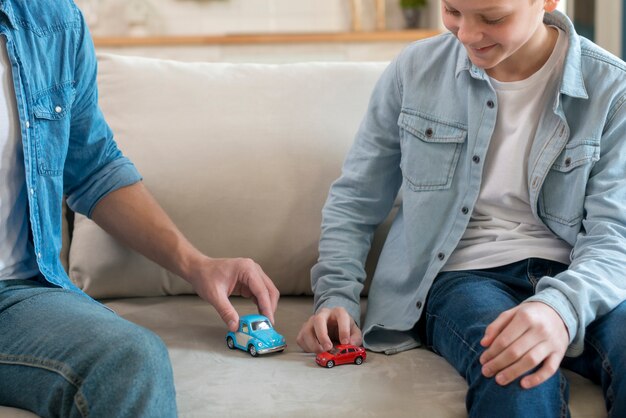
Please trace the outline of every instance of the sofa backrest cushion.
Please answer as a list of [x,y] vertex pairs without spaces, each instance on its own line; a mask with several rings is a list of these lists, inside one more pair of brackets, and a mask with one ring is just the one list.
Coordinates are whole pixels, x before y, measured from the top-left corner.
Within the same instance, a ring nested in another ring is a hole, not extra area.
[[[245,64],[190,63],[100,54],[98,76],[100,105],[121,149],[137,165],[147,187],[191,242],[208,255],[214,257],[249,257],[258,262],[284,295],[311,294],[309,270],[316,261],[322,209],[331,183],[340,173],[341,166],[365,111],[370,93],[387,63],[317,63],[270,65]],[[74,282],[95,298],[168,295],[193,292],[188,284],[141,256],[123,247],[87,218],[76,215],[70,249],[70,276]]]

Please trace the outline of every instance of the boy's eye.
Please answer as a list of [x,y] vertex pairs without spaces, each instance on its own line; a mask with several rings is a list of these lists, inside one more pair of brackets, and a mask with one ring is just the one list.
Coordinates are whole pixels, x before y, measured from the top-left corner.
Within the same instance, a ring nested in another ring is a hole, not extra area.
[[503,16],[502,18],[494,19],[489,19],[485,18],[483,19],[484,23],[488,24],[489,25],[495,25],[501,23],[505,19]]
[[456,10],[445,7],[445,13],[454,16],[460,16],[460,13]]

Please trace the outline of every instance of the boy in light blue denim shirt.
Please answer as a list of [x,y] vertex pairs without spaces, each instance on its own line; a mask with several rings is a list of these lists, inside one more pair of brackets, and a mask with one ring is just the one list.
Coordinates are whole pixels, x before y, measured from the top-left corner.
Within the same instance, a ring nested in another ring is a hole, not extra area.
[[96,61],[91,39],[80,12],[71,0],[0,0],[0,147],[0,170],[2,181],[0,196],[0,404],[30,410],[40,416],[141,417],[177,416],[171,364],[164,343],[153,333],[121,318],[102,305],[90,299],[72,284],[60,263],[62,206],[63,196],[74,211],[87,215],[117,239],[190,282],[197,293],[213,305],[232,332],[238,328],[238,314],[228,300],[229,293],[236,288],[255,298],[261,312],[273,321],[279,294],[275,286],[255,262],[245,259],[215,259],[202,254],[188,242],[146,190],[134,166],[119,150],[99,108],[96,81]]
[[[411,44],[392,62],[377,84],[366,115],[344,165],[341,177],[333,184],[324,208],[319,260],[312,270],[312,283],[315,294],[315,313],[302,327],[297,341],[305,351],[318,352],[329,349],[333,341],[365,345],[370,350],[393,353],[424,344],[448,360],[468,382],[467,409],[471,417],[568,417],[568,383],[558,368],[567,367],[602,385],[610,417],[626,417],[626,303],[626,66],[623,62],[577,34],[568,18],[556,10],[558,0],[441,0],[443,20],[450,33]],[[369,290],[367,314],[361,327],[359,298],[365,279],[364,264],[376,227],[387,217],[401,192],[401,203],[385,243]]]

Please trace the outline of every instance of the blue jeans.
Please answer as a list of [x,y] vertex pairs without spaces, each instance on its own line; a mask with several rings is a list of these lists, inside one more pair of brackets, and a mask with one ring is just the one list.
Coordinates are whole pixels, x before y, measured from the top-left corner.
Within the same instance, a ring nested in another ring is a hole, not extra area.
[[0,405],[11,406],[32,411],[42,417],[176,417],[176,409],[172,370],[167,351],[162,341],[153,333],[125,320],[103,306],[81,295],[65,290],[51,287],[37,280],[0,281]]
[[[469,416],[478,418],[503,417],[511,418],[522,417],[536,418],[569,417],[568,403],[569,389],[567,379],[560,371],[538,387],[526,390],[521,387],[518,380],[504,387],[497,384],[493,378],[487,378],[482,375],[479,358],[484,349],[479,343],[487,326],[502,312],[518,305],[533,294],[537,282],[544,276],[553,276],[568,267],[560,263],[538,259],[529,259],[501,267],[482,270],[439,273],[430,291],[427,302],[425,317],[421,325],[422,338],[428,347],[445,358],[465,379],[469,386],[466,401]],[[626,303],[622,303],[614,310],[587,326],[584,353],[577,358],[564,358],[562,367],[570,369],[601,385],[604,392],[609,417],[616,418],[626,417],[626,307]]]

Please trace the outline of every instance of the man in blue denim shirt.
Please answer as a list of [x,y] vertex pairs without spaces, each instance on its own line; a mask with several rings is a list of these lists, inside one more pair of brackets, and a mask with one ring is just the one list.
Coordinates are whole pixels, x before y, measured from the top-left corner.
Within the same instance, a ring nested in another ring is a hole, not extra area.
[[[626,246],[626,64],[577,34],[568,18],[556,10],[558,0],[442,0],[443,21],[450,33],[412,44],[390,65],[375,88],[366,115],[339,178],[332,187],[324,209],[319,261],[312,271],[316,313],[302,326],[297,342],[306,352],[328,350],[334,341],[364,345],[371,350],[393,353],[425,344],[450,362],[468,383],[467,408],[471,417],[569,417],[567,382],[558,367],[564,366],[602,384],[610,417],[626,417]],[[388,215],[400,190],[402,201],[389,232],[372,281],[361,335],[359,297],[365,278],[364,264],[375,229]]]
[[239,316],[227,299],[234,289],[255,298],[261,312],[272,320],[279,294],[275,286],[255,262],[243,259],[212,259],[202,254],[187,241],[146,190],[136,169],[117,147],[97,103],[96,64],[92,42],[80,13],[71,0],[0,0],[0,168],[2,183],[0,199],[0,404],[30,410],[41,416],[142,417],[177,416],[171,367],[166,349],[160,339],[152,333],[126,321],[85,295],[71,283],[60,263],[62,204],[64,194],[71,209],[90,217],[116,238],[189,281],[200,296],[212,303],[232,331],[236,330]]

